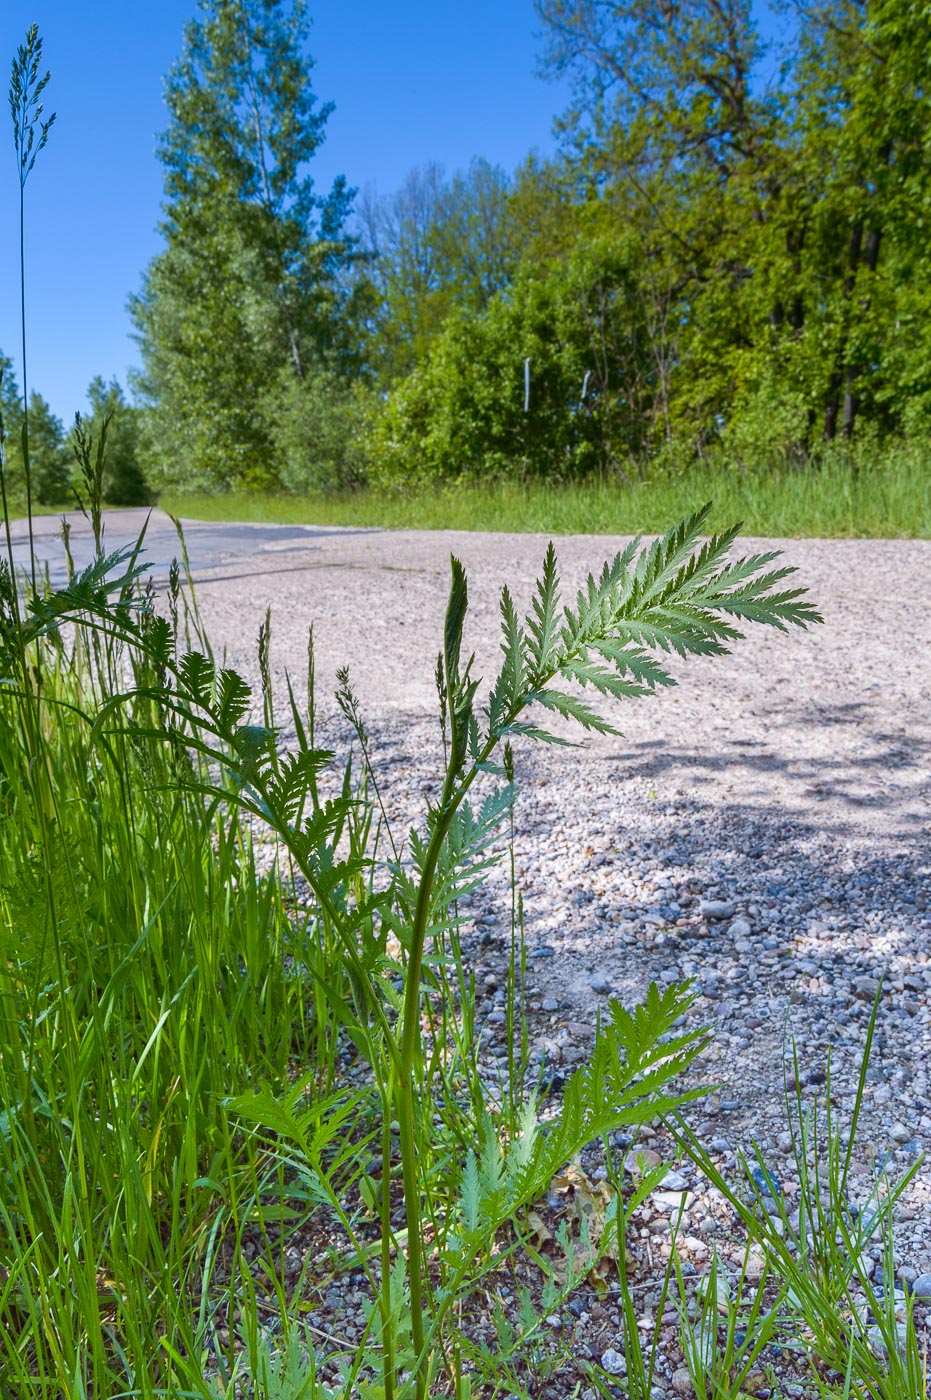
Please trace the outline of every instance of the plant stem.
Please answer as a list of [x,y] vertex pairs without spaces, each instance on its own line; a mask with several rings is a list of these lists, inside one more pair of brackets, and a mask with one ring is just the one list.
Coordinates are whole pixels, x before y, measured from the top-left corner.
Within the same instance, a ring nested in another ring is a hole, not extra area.
[[24,222],[25,200],[25,184],[21,179],[20,187],[19,216],[20,270],[20,299],[23,377],[23,413],[22,446],[26,493],[30,562],[30,575],[33,592],[36,592],[36,568],[32,502],[32,478],[29,454],[27,366],[25,250],[25,226]]
[[397,1097],[408,1244],[408,1266],[411,1308],[411,1326],[413,1346],[420,1362],[415,1380],[417,1400],[426,1400],[425,1380],[422,1369],[424,1342],[424,1267],[418,1159],[413,1097],[413,1066],[419,1042],[421,992],[420,988],[424,948],[434,879],[441,849],[456,810],[466,790],[463,785],[455,799],[445,801],[428,848],[416,903],[405,988]]

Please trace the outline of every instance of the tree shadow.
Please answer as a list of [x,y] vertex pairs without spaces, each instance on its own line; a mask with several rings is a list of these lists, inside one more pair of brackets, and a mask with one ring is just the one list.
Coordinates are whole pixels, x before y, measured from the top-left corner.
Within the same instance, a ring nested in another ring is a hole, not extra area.
[[[602,761],[622,770],[625,779],[659,780],[689,788],[720,785],[723,780],[743,790],[735,800],[749,811],[754,807],[746,790],[754,777],[779,776],[781,788],[788,784],[792,820],[797,821],[802,810],[809,809],[808,825],[811,829],[845,831],[850,829],[842,814],[868,809],[886,814],[883,824],[905,839],[926,832],[931,818],[931,740],[890,727],[887,716],[863,701],[794,709],[764,738],[730,736],[716,753],[692,745],[651,738],[612,753]],[[792,729],[803,734],[814,729],[844,731],[844,743],[807,753],[803,741],[793,752],[787,745]],[[763,784],[760,805],[771,813],[773,796]],[[851,727],[857,731],[855,744],[848,741]]]

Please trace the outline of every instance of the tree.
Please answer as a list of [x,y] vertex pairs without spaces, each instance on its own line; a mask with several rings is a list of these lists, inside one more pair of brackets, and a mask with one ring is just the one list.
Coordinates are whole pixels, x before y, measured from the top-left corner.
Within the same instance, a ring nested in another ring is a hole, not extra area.
[[[54,505],[69,500],[72,462],[61,420],[56,417],[41,394],[34,391],[29,395],[29,447],[33,500],[42,505]],[[27,495],[21,436],[24,422],[23,399],[18,388],[11,359],[0,352],[0,414],[2,418],[4,439],[3,450],[4,484],[9,504],[18,510],[26,505]]]
[[613,145],[629,166],[645,169],[673,149],[681,161],[699,160],[724,176],[754,151],[767,101],[753,95],[752,78],[762,50],[748,0],[576,0],[535,0],[547,37],[547,62],[555,71],[573,76],[576,104],[563,123],[565,130],[610,152]]
[[796,103],[800,132],[799,149],[817,195],[807,205],[807,285],[803,290],[806,329],[815,320],[822,377],[819,413],[824,438],[852,437],[860,413],[886,428],[902,420],[917,392],[927,405],[931,378],[931,343],[927,330],[927,219],[931,209],[931,11],[909,0],[806,0],[799,5],[802,52],[796,80]]
[[389,384],[419,364],[452,311],[485,311],[492,297],[512,280],[520,259],[510,207],[511,180],[501,168],[476,158],[466,170],[446,179],[442,167],[434,163],[410,172],[400,189],[390,196],[379,197],[367,190],[359,203],[358,222],[366,257],[359,270],[360,279],[374,290],[376,328],[372,356],[376,369]]
[[548,64],[575,79],[575,105],[562,122],[567,152],[596,198],[639,241],[644,279],[645,329],[650,344],[665,441],[684,438],[699,452],[718,433],[723,409],[736,392],[749,339],[745,286],[752,273],[745,230],[765,220],[774,157],[784,129],[781,95],[760,90],[753,78],[763,52],[748,0],[684,0],[656,5],[647,0],[537,0],[537,9],[548,31]]
[[352,195],[341,176],[326,196],[318,196],[306,168],[322,142],[331,105],[319,106],[311,88],[312,61],[306,54],[308,23],[303,0],[199,0],[202,17],[187,25],[183,55],[169,77],[166,96],[171,121],[158,150],[165,171],[164,250],[148,269],[143,292],[130,303],[145,361],[139,387],[148,406],[146,437],[154,479],[213,486],[273,484],[276,472],[263,397],[285,366],[296,379],[324,360],[336,374],[351,373],[353,349],[342,318],[347,294],[339,275],[354,254],[344,229]]
[[3,433],[3,459],[7,490],[12,493],[22,477],[21,455],[22,401],[15,377],[12,360],[0,350],[0,416]]
[[391,482],[516,474],[562,480],[596,471],[625,471],[643,453],[651,427],[655,386],[644,328],[636,241],[614,235],[582,237],[572,255],[545,265],[528,263],[510,286],[492,299],[483,314],[460,309],[452,313],[419,366],[393,389],[373,435],[372,457],[375,472]]
[[[41,394],[34,391],[29,395],[28,414],[28,436],[33,500],[42,505],[55,505],[69,501],[73,462],[63,425]],[[5,487],[9,503],[18,510],[27,505],[27,492],[22,450],[22,432],[25,416],[22,396],[19,391],[11,359],[0,351],[0,413],[4,433],[3,456]]]
[[766,90],[754,75],[761,51],[748,0],[537,0],[549,34],[549,62],[576,79],[576,105],[564,121],[567,154],[625,226],[636,231],[643,249],[642,266],[655,280],[660,338],[650,332],[664,380],[668,437],[702,451],[721,439],[758,461],[768,442],[777,458],[805,456],[823,440],[926,424],[931,402],[927,227],[931,201],[931,11],[911,0],[796,0],[798,40],[779,87]]
[[115,378],[108,385],[101,376],[96,376],[88,387],[87,396],[91,411],[88,419],[87,428],[94,440],[98,441],[105,423],[107,424],[106,463],[103,485],[103,497],[110,505],[143,506],[151,503],[152,497],[141,464],[141,435],[140,410],[127,403],[122,388]]
[[62,422],[52,411],[41,394],[31,391],[29,398],[29,452],[33,497],[39,504],[48,506],[64,503],[71,497],[71,483],[73,460]]

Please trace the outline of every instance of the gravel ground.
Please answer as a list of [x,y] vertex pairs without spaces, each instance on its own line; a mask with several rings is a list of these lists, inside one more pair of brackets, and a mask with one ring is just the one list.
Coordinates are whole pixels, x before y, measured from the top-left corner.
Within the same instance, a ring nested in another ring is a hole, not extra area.
[[[693,976],[702,991],[694,1015],[717,1030],[699,1074],[719,1087],[691,1117],[725,1168],[756,1144],[781,1178],[788,1204],[797,1190],[787,1149],[784,1089],[794,1043],[798,1046],[804,1102],[822,1096],[829,1048],[838,1116],[849,1115],[869,1012],[880,976],[886,978],[852,1179],[867,1193],[877,1162],[903,1169],[931,1144],[929,1065],[931,989],[931,610],[931,541],[747,540],[740,549],[780,548],[824,615],[825,626],[789,636],[754,628],[730,657],[678,665],[679,689],[615,712],[624,737],[592,740],[579,750],[518,749],[518,872],[525,899],[533,1050],[555,1072],[584,1059],[597,1014],[609,993],[631,1002],[649,985]],[[480,674],[491,675],[497,659],[497,590],[507,581],[519,603],[527,601],[547,542],[543,537],[256,526],[192,525],[186,529],[200,606],[215,646],[226,646],[230,661],[254,674],[255,639],[267,605],[272,607],[275,671],[303,674],[307,626],[314,623],[321,710],[331,716],[334,670],[348,663],[373,737],[389,808],[406,819],[439,774],[434,670],[444,614],[450,551],[464,559],[473,601],[467,631]],[[467,952],[476,970],[487,1072],[506,1055],[501,1014],[509,893],[500,869],[475,906]],[[897,1210],[897,1262],[906,1279],[931,1272],[931,1169],[922,1166]],[[556,1319],[552,1330],[579,1356],[604,1357],[617,1341],[617,1312],[609,1296]],[[686,1226],[696,1267],[707,1261],[717,1230],[715,1197],[685,1167]],[[574,536],[557,542],[565,585],[573,586],[622,541]],[[668,1233],[669,1202],[648,1200],[639,1223],[644,1243]],[[155,514],[150,544],[161,574],[175,549],[167,521]],[[657,1378],[661,1393],[684,1388],[672,1341]],[[137,512],[119,512],[107,524],[112,545],[138,526]],[[57,567],[50,525],[39,549]],[[571,1394],[566,1378],[539,1394]]]

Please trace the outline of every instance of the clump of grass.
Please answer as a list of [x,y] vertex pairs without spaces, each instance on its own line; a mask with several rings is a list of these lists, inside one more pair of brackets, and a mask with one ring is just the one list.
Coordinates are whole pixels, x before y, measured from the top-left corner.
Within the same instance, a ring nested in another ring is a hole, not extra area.
[[388,491],[373,488],[337,495],[163,494],[160,504],[172,514],[186,519],[269,522],[330,526],[497,531],[551,535],[663,533],[669,521],[687,515],[696,500],[714,500],[718,519],[740,519],[745,533],[762,537],[887,538],[931,538],[931,474],[920,445],[889,449],[879,460],[858,462],[838,452],[803,470],[749,470],[735,466],[695,467],[679,475],[649,476],[642,480],[592,480],[563,484],[503,480],[491,483],[463,481],[455,486]]
[[[735,1290],[729,1289],[718,1318],[709,1293],[700,1309],[698,1328],[687,1332],[685,1352],[698,1397],[734,1395],[749,1366],[751,1341],[754,1363],[776,1337],[807,1365],[814,1392],[828,1400],[863,1394],[889,1400],[915,1400],[928,1394],[928,1340],[916,1334],[913,1299],[896,1285],[893,1232],[894,1209],[921,1164],[915,1161],[895,1182],[881,1169],[865,1199],[852,1200],[850,1178],[881,992],[880,988],[870,1018],[850,1122],[842,1126],[836,1122],[829,1059],[823,1109],[803,1106],[800,1087],[786,1100],[787,1118],[792,1141],[791,1158],[800,1186],[797,1208],[791,1212],[763,1158],[742,1162],[743,1182],[735,1183],[722,1175],[694,1134],[680,1120],[675,1132],[680,1145],[728,1202],[744,1226],[748,1240],[764,1261],[763,1277],[751,1286],[751,1321],[740,1313],[747,1293],[746,1262]],[[882,1248],[881,1282],[876,1283],[870,1250],[877,1240]],[[744,1355],[733,1345],[739,1321]],[[769,1305],[762,1305],[769,1281]],[[795,1083],[799,1083],[797,1053]]]

